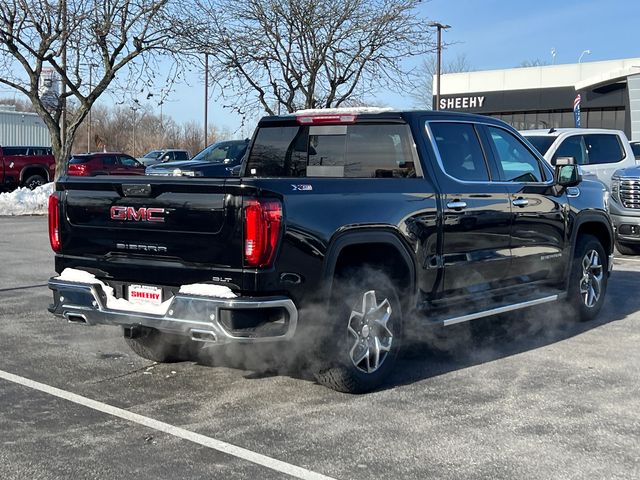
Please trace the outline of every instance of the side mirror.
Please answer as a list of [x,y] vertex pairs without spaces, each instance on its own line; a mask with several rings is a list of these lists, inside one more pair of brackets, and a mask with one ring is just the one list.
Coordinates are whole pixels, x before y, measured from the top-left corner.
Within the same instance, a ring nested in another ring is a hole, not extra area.
[[573,187],[578,185],[582,180],[582,175],[579,167],[575,162],[575,157],[559,157],[556,159],[555,170],[555,180],[557,184],[563,187]]

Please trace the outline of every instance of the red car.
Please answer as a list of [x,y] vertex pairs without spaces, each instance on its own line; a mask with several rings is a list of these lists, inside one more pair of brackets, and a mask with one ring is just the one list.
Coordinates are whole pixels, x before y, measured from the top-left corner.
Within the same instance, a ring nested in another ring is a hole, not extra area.
[[119,175],[145,175],[145,166],[131,156],[121,153],[91,153],[75,155],[69,160],[67,174],[71,176]]
[[26,187],[33,189],[49,181],[53,181],[55,170],[55,160],[50,147],[24,146],[4,146],[0,148],[0,186],[9,189],[17,187]]

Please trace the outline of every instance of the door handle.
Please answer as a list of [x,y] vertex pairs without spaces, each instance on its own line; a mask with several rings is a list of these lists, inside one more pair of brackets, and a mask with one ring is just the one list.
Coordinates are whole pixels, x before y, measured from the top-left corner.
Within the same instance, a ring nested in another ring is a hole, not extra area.
[[449,201],[447,204],[447,208],[457,210],[461,210],[466,208],[467,206],[466,202],[458,200],[453,200],[455,201]]
[[527,206],[529,202],[528,199],[523,198],[513,199],[512,203],[514,206],[521,207]]

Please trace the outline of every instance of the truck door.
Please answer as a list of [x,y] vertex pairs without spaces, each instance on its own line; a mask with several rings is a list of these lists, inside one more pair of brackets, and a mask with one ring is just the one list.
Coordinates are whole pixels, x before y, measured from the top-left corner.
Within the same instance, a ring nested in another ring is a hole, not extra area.
[[452,297],[485,291],[504,286],[511,259],[509,243],[512,217],[509,195],[505,185],[491,180],[495,173],[490,171],[489,163],[481,144],[477,127],[471,122],[427,121],[426,128],[432,144],[438,165],[434,168],[442,194],[443,222],[443,241],[441,249],[441,263],[444,267],[443,296]]
[[482,126],[488,145],[487,150],[492,152],[500,178],[508,190],[513,213],[513,224],[511,236],[512,265],[509,277],[517,279],[517,283],[530,284],[534,282],[554,284],[562,281],[570,252],[566,238],[566,216],[568,212],[568,202],[565,193],[557,194],[553,188],[553,174],[535,154],[514,134],[501,126]]

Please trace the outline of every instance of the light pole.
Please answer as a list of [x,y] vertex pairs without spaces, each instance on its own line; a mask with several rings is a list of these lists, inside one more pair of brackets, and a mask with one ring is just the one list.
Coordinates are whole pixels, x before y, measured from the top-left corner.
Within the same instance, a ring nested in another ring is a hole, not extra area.
[[209,54],[205,53],[204,79],[204,147],[202,148],[206,148],[208,143],[208,98],[208,72],[209,68],[208,63],[208,55]]
[[429,26],[437,28],[437,54],[436,77],[437,81],[436,98],[436,110],[440,110],[440,98],[441,70],[442,43],[442,30],[445,30],[451,28],[451,26],[437,22],[430,22]]
[[586,55],[590,55],[591,53],[592,52],[588,49],[586,50],[584,50],[579,57],[578,63],[581,63],[583,57],[586,53]]

